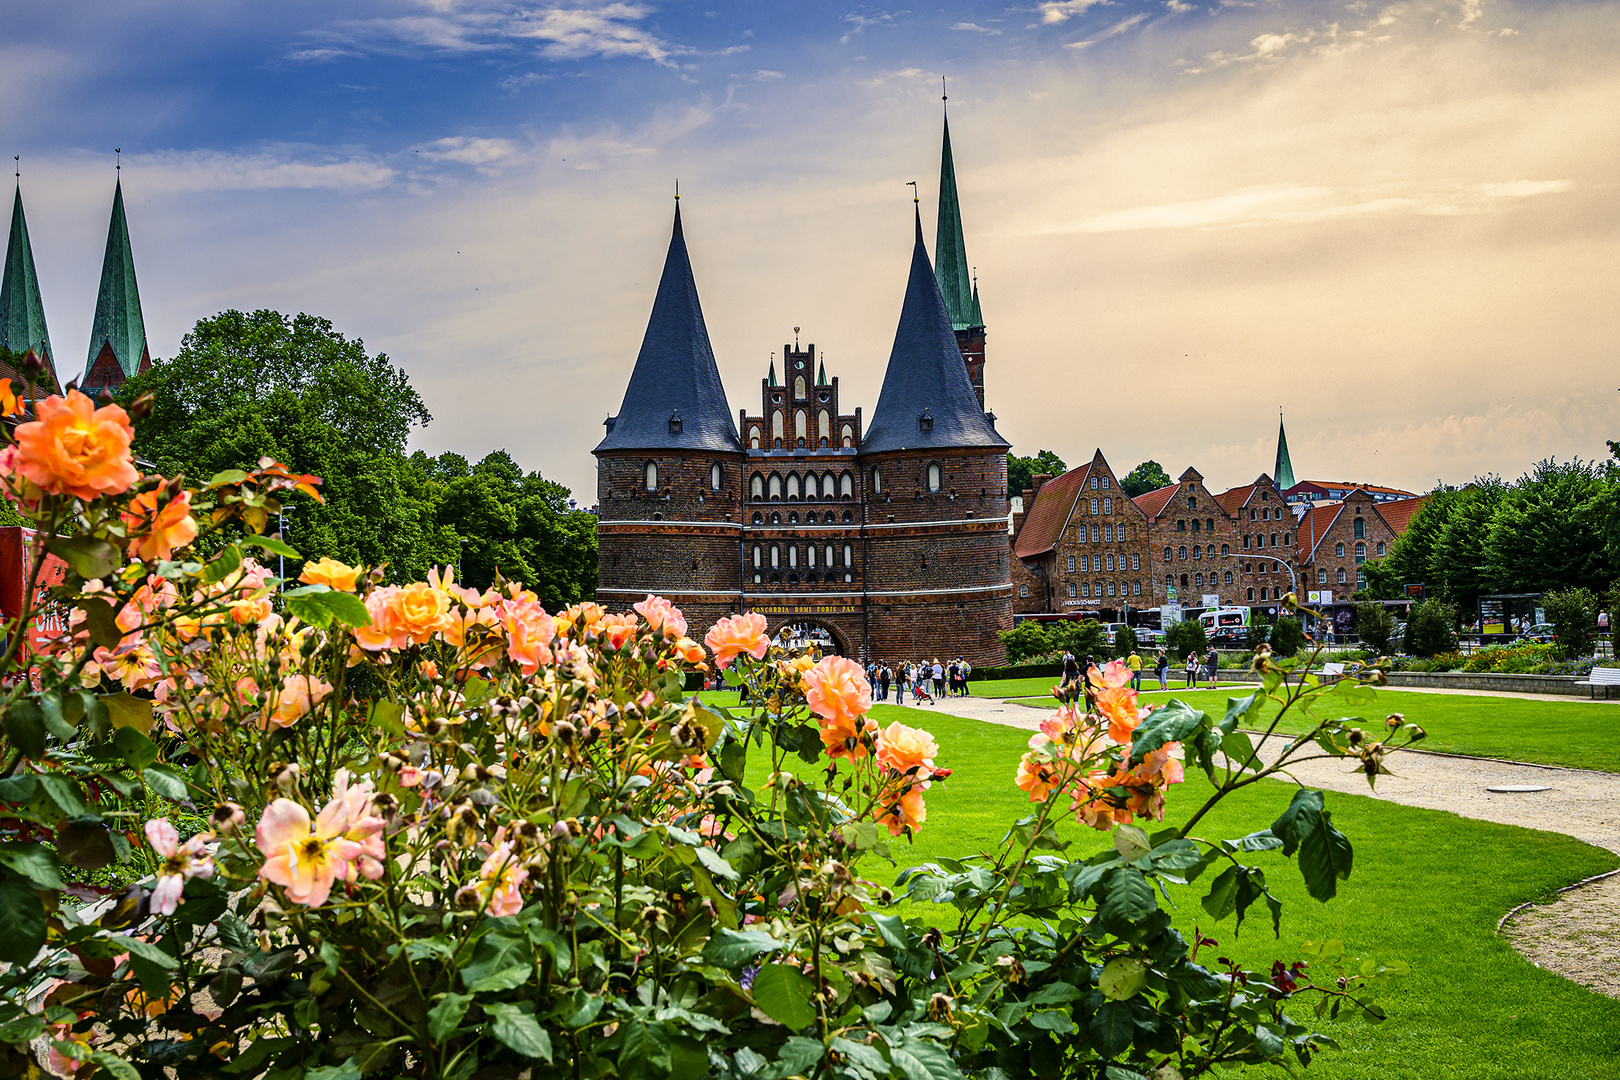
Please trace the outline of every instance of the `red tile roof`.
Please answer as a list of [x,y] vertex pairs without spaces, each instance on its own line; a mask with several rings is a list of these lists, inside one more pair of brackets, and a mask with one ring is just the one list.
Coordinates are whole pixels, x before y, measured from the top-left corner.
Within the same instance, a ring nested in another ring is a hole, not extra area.
[[1150,520],[1158,517],[1174,496],[1181,485],[1177,483],[1148,492],[1133,499],[1134,503],[1145,512]]
[[1300,553],[1298,561],[1302,564],[1312,561],[1315,550],[1344,507],[1342,502],[1314,504],[1299,521],[1296,527],[1296,548]]
[[1415,497],[1415,493],[1395,488],[1348,481],[1331,481],[1304,479],[1298,482],[1288,490],[1292,492],[1305,485],[1310,485],[1325,489],[1343,490],[1347,492],[1358,488],[1373,494],[1392,494]]
[[1026,513],[1022,525],[1014,542],[1014,553],[1019,558],[1032,558],[1052,550],[1056,545],[1071,516],[1080,492],[1085,486],[1093,465],[1089,462],[1043,484],[1036,494],[1032,505]]
[[1427,495],[1410,499],[1390,501],[1381,503],[1375,503],[1375,509],[1390,527],[1397,537],[1401,536],[1407,529],[1413,516],[1427,503]]
[[1235,514],[1251,497],[1256,486],[1255,482],[1241,487],[1234,488],[1214,496],[1215,500],[1228,515]]

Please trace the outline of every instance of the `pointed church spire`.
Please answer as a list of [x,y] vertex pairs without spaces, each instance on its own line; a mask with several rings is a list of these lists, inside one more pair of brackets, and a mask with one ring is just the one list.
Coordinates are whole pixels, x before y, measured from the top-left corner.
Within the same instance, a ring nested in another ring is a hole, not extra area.
[[944,124],[935,251],[938,285],[954,329],[962,330],[983,324],[975,309],[967,259],[947,116]]
[[[19,183],[15,194],[4,266],[0,278],[0,344],[19,355],[32,349],[45,365],[42,389],[57,389],[53,352],[48,335],[21,195]],[[14,391],[21,391],[23,387],[14,385]]]
[[779,385],[774,365],[774,354],[770,360],[768,376],[768,387],[776,387]]
[[976,271],[973,277],[970,317],[972,325],[978,327],[985,326],[980,305],[978,286],[977,286]]
[[[150,361],[120,181],[115,181],[115,193],[84,378],[85,387],[116,386],[150,366]],[[116,372],[110,364],[97,362],[108,357],[118,366]]]
[[936,447],[1008,447],[989,420],[974,391],[921,234],[919,213],[910,273],[896,335],[879,398],[862,443],[862,453],[871,454],[897,450]]
[[717,369],[693,277],[677,204],[671,240],[645,335],[618,415],[607,421],[607,434],[594,451],[663,449],[741,452],[742,446]]
[[1296,481],[1290,458],[1281,412],[1279,418],[1279,431],[1275,464],[1273,478],[1279,491],[1285,491],[1295,485]]
[[829,385],[827,379],[825,369],[825,362],[824,358],[820,363],[816,384],[818,386],[824,386]]

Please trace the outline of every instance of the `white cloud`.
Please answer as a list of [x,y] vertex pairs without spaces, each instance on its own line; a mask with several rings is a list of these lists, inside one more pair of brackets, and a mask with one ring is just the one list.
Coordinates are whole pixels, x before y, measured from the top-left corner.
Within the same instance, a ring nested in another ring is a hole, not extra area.
[[125,167],[141,176],[142,182],[157,192],[189,192],[285,189],[366,191],[388,186],[396,176],[395,170],[370,155],[299,146],[273,146],[256,153],[243,154],[209,150],[157,152],[125,155]]
[[969,31],[992,35],[999,35],[1003,33],[1000,29],[990,28],[985,27],[973,22],[958,22],[951,25],[950,29],[961,31]]
[[361,55],[353,50],[347,48],[333,47],[319,47],[297,50],[288,54],[287,59],[299,63],[320,62]]
[[1146,20],[1148,16],[1144,13],[1138,13],[1116,23],[1101,33],[1089,39],[1068,44],[1066,48],[1083,49],[1109,38],[1128,31]]
[[840,44],[848,43],[852,38],[871,26],[892,25],[897,16],[905,13],[876,10],[848,11],[840,20],[853,25],[854,29],[840,38]]
[[358,39],[377,39],[444,52],[467,53],[505,49],[531,43],[542,56],[565,61],[593,57],[643,59],[673,67],[675,57],[691,54],[694,50],[659,37],[639,24],[653,11],[647,4],[619,1],[531,7],[505,0],[475,0],[467,4],[427,2],[425,13],[344,24],[344,29]]
[[1166,7],[1173,12],[1179,14],[1190,12],[1195,10],[1195,6],[1182,0],[1164,0]]
[[514,94],[526,88],[548,80],[550,76],[543,73],[531,71],[506,77],[500,81],[499,85],[502,90],[508,94]]
[[770,81],[779,80],[785,78],[785,74],[783,72],[766,69],[760,69],[755,73],[754,78],[757,81]]
[[514,156],[518,148],[512,141],[502,138],[488,138],[464,136],[454,136],[442,138],[413,148],[423,159],[438,162],[450,162],[480,167],[481,171],[488,171],[488,167]]
[[1042,22],[1049,24],[1064,22],[1071,17],[1081,14],[1094,6],[1110,4],[1114,0],[1044,0],[1039,6]]

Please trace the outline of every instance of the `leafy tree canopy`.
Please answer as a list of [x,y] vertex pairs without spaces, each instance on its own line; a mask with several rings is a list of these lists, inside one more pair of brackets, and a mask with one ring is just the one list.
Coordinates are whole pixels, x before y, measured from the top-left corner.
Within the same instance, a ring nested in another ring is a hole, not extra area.
[[1008,454],[1008,489],[1010,494],[1015,496],[1032,487],[1034,476],[1038,474],[1057,476],[1067,471],[1067,467],[1063,460],[1050,450],[1042,449],[1034,457],[1023,457],[1012,454]]
[[1150,460],[1141,463],[1120,480],[1120,487],[1129,497],[1134,498],[1152,490],[1167,486],[1172,482],[1166,470],[1156,461]]

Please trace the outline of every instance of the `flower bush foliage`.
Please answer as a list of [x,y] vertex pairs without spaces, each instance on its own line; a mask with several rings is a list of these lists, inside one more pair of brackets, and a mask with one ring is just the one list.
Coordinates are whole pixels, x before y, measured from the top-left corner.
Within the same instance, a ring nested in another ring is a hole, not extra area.
[[[550,613],[516,581],[478,592],[437,571],[424,582],[383,586],[379,570],[312,560],[298,583],[277,581],[254,553],[295,554],[263,531],[285,492],[319,487],[269,460],[198,483],[138,474],[129,456],[131,418],[75,394],[41,402],[0,457],[5,492],[35,526],[26,607],[7,629],[0,861],[0,1073],[130,1077],[353,1078],[357,1076],[715,1078],[1195,1077],[1228,1063],[1306,1061],[1330,1041],[1311,1025],[1342,1007],[1377,1019],[1370,990],[1392,970],[1323,942],[1257,971],[1217,958],[1213,940],[1176,932],[1158,890],[1205,875],[1208,923],[1281,907],[1246,854],[1273,849],[1296,858],[1312,895],[1327,900],[1350,873],[1352,853],[1317,791],[1299,789],[1270,826],[1236,839],[1203,837],[1197,826],[1218,799],[1303,756],[1354,756],[1372,781],[1390,749],[1422,734],[1396,717],[1373,731],[1330,719],[1264,760],[1240,723],[1263,696],[1326,713],[1371,696],[1349,681],[1328,689],[1259,653],[1264,688],[1213,718],[1179,703],[1144,711],[1117,663],[1063,694],[1013,777],[1032,806],[996,849],[905,870],[892,889],[878,882],[893,845],[926,827],[930,787],[950,781],[949,748],[899,721],[880,728],[858,664],[773,645],[761,615],[733,615],[698,637],[675,606],[655,596],[622,613],[587,603]],[[748,709],[715,708],[682,694],[684,676],[714,664],[747,693]],[[1155,828],[1187,766],[1211,778],[1216,792],[1178,828]],[[69,611],[62,632],[31,649],[22,630],[46,601]],[[1076,857],[1077,824],[1112,834],[1100,855]],[[42,566],[64,563],[61,583],[41,592]]]

